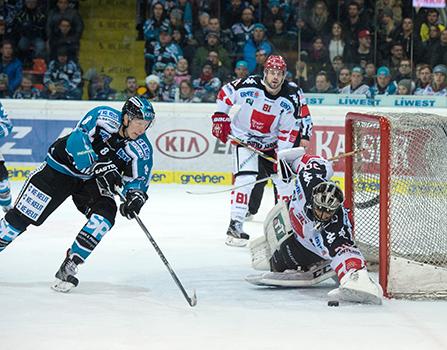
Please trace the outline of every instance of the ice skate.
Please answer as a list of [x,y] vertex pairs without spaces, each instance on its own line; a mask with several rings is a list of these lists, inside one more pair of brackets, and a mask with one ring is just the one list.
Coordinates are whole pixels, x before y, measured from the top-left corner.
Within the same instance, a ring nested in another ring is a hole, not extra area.
[[63,262],[59,269],[55,274],[56,280],[51,287],[55,291],[66,293],[78,285],[79,281],[75,276],[78,271],[77,265],[69,255],[69,252],[67,252],[67,256]]
[[328,293],[329,300],[344,301],[359,303],[382,305],[382,298],[383,294],[381,286],[371,279],[366,268],[358,270],[351,270],[341,279],[339,287],[333,290]]
[[249,235],[244,232],[242,228],[243,223],[232,219],[228,228],[227,233],[226,245],[230,246],[243,247],[247,245],[249,239]]

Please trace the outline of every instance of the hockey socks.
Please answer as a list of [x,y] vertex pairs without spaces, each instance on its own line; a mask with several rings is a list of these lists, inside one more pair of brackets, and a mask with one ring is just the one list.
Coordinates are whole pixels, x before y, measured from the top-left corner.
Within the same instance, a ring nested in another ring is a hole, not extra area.
[[16,237],[20,235],[21,231],[17,229],[8,223],[5,219],[6,218],[2,218],[1,220],[0,218],[0,252],[4,250]]
[[79,233],[76,238],[71,247],[71,255],[79,258],[84,262],[88,257],[101,240],[104,235],[109,231],[112,225],[107,219],[97,214],[92,214],[89,220]]
[[3,209],[5,212],[11,209],[11,204],[12,200],[9,181],[6,179],[1,181],[0,182],[0,205]]

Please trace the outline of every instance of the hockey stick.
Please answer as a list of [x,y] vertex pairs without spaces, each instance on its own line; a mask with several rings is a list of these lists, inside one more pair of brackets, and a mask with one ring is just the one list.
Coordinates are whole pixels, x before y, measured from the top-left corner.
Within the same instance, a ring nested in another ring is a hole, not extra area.
[[228,135],[228,138],[239,145],[255,153],[265,159],[275,164],[277,164],[278,163],[276,159],[273,158],[268,156],[262,152],[255,148],[245,143],[239,139],[231,135]]
[[[198,192],[190,191],[186,191],[186,193],[193,195],[206,195],[222,193],[229,192],[239,188],[244,187],[250,185],[255,185],[255,184],[263,182],[273,178],[273,176],[269,176],[255,181],[247,184],[236,186],[232,186],[231,188],[227,189],[211,191],[204,191]],[[365,150],[365,148],[360,149],[344,153],[339,154],[326,160],[330,161],[334,161],[347,157],[352,156]],[[297,177],[296,176],[292,176],[291,180],[292,180]]]
[[[146,235],[161,259],[164,264],[167,268],[171,276],[181,291],[187,301],[192,308],[197,304],[197,298],[195,290],[193,290],[193,294],[190,298],[183,286],[161,250],[155,241],[150,233],[136,213],[134,213],[134,217],[143,231]],[[117,191],[118,194],[123,202],[126,200],[124,196],[121,191]]]

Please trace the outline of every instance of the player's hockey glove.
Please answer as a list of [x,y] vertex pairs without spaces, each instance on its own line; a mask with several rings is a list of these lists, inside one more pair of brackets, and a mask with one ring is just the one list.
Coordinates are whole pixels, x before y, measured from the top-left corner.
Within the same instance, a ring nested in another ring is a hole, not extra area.
[[148,198],[147,194],[141,191],[137,190],[129,190],[126,194],[126,198],[125,202],[120,205],[120,214],[130,219],[134,218],[135,214],[139,214],[142,207]]
[[111,193],[117,193],[116,187],[122,187],[122,179],[117,167],[111,160],[106,161],[100,161],[93,165],[93,172],[96,176],[96,180],[99,186],[104,189]]
[[228,135],[230,134],[231,130],[231,119],[228,114],[220,112],[215,112],[212,117],[213,126],[212,127],[212,132],[213,136],[214,136],[224,143],[226,143],[228,139]]

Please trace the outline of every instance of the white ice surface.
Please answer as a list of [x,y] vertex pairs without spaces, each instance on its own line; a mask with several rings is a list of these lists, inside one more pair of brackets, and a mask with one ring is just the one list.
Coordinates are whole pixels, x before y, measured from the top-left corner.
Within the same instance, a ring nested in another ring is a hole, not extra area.
[[[326,294],[333,286],[330,282],[317,288],[279,290],[252,286],[244,281],[244,276],[251,273],[248,248],[227,247],[224,243],[226,230],[229,220],[229,193],[196,197],[185,193],[187,189],[197,191],[224,188],[174,185],[153,185],[141,216],[188,292],[197,289],[198,303],[195,308],[189,307],[150,243],[136,223],[119,217],[114,228],[106,236],[79,271],[80,285],[69,294],[53,292],[49,287],[67,249],[86,220],[77,211],[69,198],[41,227],[31,227],[0,255],[0,350],[69,349],[96,350],[135,349],[257,349],[292,349],[296,350],[339,349],[386,349],[399,350],[426,349],[435,350],[447,349],[447,302],[386,300],[382,306],[354,305],[327,306]],[[262,233],[262,220],[272,202],[271,188],[267,190],[260,213],[244,227],[254,238]],[[17,194],[21,184],[13,184],[13,194]]]

